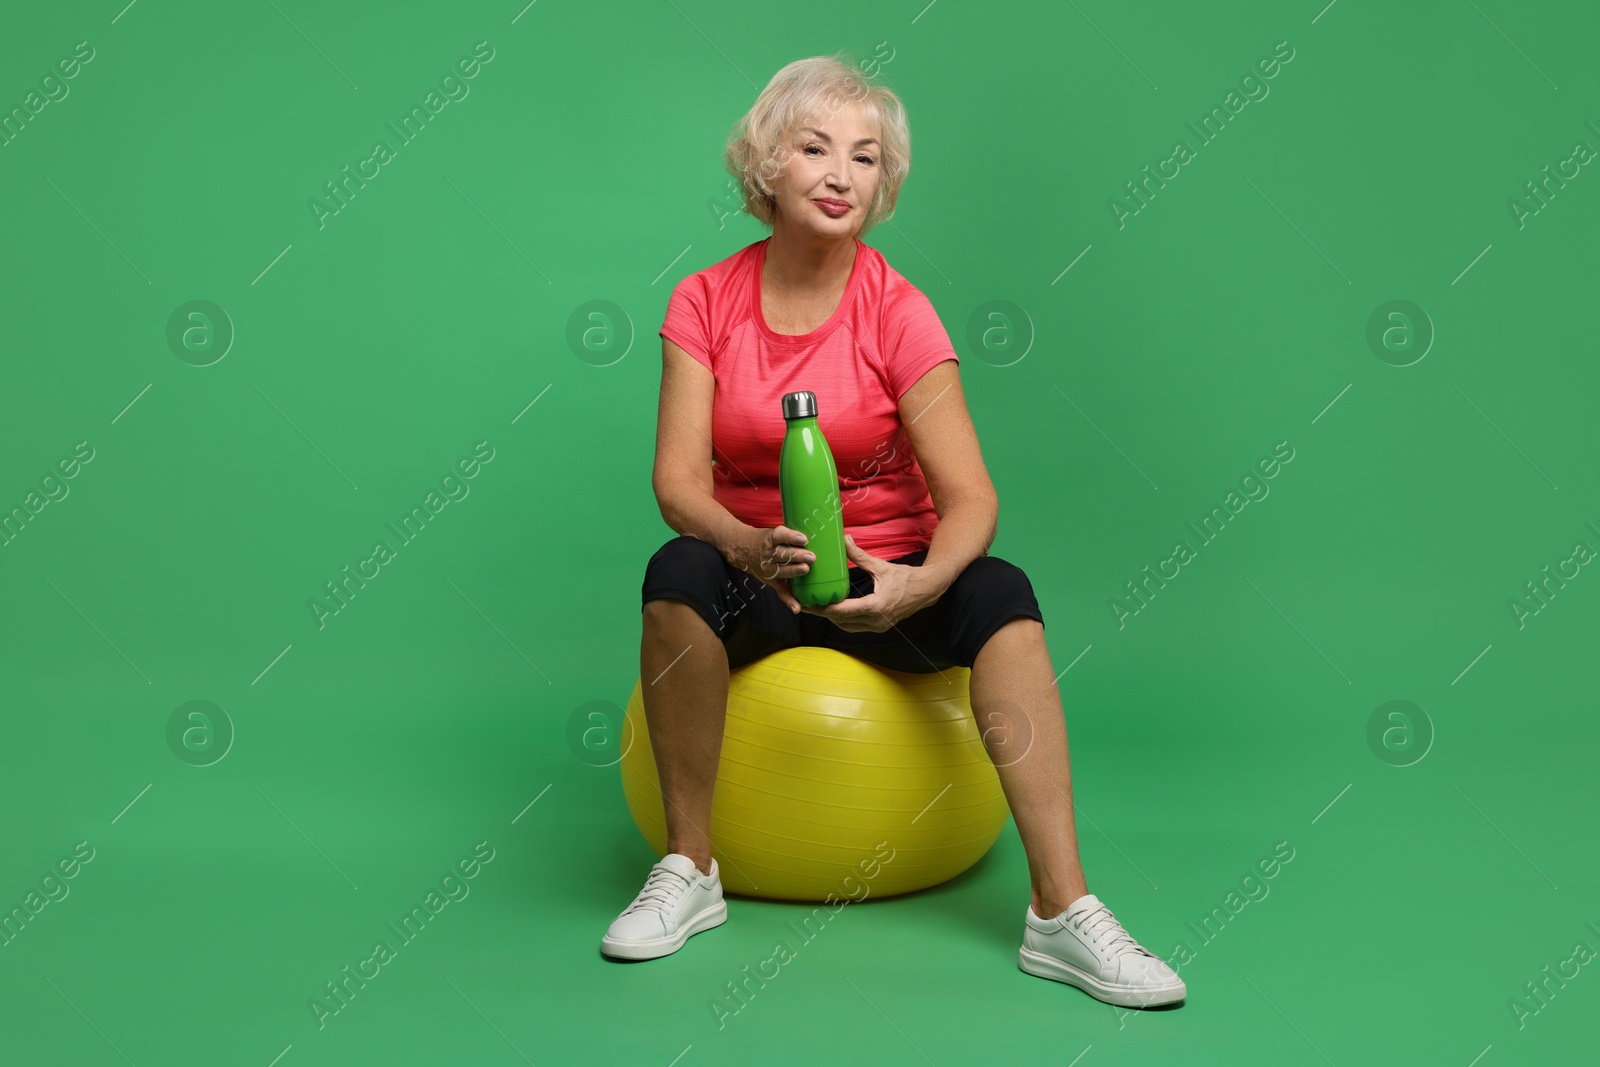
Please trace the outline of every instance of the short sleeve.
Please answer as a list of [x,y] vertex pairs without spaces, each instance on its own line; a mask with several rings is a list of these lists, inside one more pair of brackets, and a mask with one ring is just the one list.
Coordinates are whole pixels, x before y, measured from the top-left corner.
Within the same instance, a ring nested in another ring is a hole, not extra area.
[[715,369],[712,352],[709,305],[709,297],[704,277],[697,272],[682,279],[675,287],[669,299],[659,335],[673,342],[714,373]]
[[908,288],[888,304],[882,325],[882,356],[891,391],[896,401],[935,365],[947,359],[959,362],[959,358],[932,304],[920,290]]

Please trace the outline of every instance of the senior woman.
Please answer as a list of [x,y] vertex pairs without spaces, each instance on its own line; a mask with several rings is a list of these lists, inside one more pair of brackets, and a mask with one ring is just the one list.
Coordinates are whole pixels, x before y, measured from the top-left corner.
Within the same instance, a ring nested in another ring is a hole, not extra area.
[[[771,235],[682,280],[671,294],[662,328],[663,367],[653,485],[666,524],[680,533],[650,558],[642,587],[644,708],[664,799],[669,851],[601,940],[604,955],[637,961],[671,954],[691,935],[724,923],[727,911],[708,832],[731,670],[786,646],[827,646],[890,669],[916,673],[970,667],[970,698],[1027,854],[1032,886],[1018,963],[1025,972],[1071,984],[1107,1003],[1145,1007],[1182,1000],[1186,988],[1173,970],[1133,939],[1086,884],[1077,851],[1064,720],[1037,599],[1023,570],[986,552],[996,533],[998,504],[964,400],[956,354],[929,300],[858,236],[891,214],[911,160],[906,112],[895,94],[836,57],[814,57],[784,66],[733,130],[724,162],[742,184],[746,210],[771,228]],[[779,398],[801,389],[813,391],[839,473],[851,592],[841,603],[810,608],[797,603],[787,582],[814,561],[803,533],[783,526],[777,466],[784,428]],[[1005,736],[1027,740],[1025,754],[1006,750]]]

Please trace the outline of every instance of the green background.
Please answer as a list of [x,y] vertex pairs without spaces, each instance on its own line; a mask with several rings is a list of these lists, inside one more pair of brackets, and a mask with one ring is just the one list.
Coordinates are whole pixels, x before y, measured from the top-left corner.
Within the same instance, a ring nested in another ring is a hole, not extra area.
[[[0,38],[0,104],[8,113],[82,39],[96,54],[0,153],[6,219],[0,405],[0,505],[18,506],[81,440],[95,455],[0,553],[3,842],[0,905],[15,908],[80,840],[95,856],[0,952],[0,1024],[7,1062],[80,1064],[707,1063],[1529,1064],[1594,1054],[1600,976],[1588,965],[1520,1027],[1508,1001],[1600,933],[1600,870],[1594,858],[1597,575],[1587,566],[1521,628],[1508,602],[1581,541],[1599,548],[1593,254],[1600,179],[1588,165],[1520,228],[1508,202],[1581,141],[1600,149],[1594,14],[1576,3],[1276,4],[837,4],[767,10],[732,3],[244,5],[114,1],[13,11]],[[1016,969],[1028,873],[1013,826],[981,864],[937,890],[847,909],[722,1030],[707,1004],[806,909],[734,899],[728,925],[649,965],[605,962],[597,941],[654,861],[624,808],[617,770],[568,742],[574,714],[591,702],[624,703],[638,674],[639,585],[648,556],[669,537],[650,492],[661,312],[674,282],[765,235],[729,194],[719,157],[728,128],[785,62],[843,48],[866,61],[908,103],[915,161],[895,218],[865,237],[932,299],[961,355],[964,386],[1003,509],[993,553],[1023,566],[1039,595],[1065,701],[1088,884],[1154,952],[1191,944],[1182,1009],[1130,1015]],[[455,902],[322,1029],[306,1005],[483,840],[495,853]],[[1296,450],[1269,488],[1123,627],[1109,604],[1282,440]],[[307,205],[482,40],[495,58],[324,227]],[[483,440],[495,457],[349,604],[320,628],[308,605]],[[1393,299],[1419,305],[1437,336],[1421,361],[1397,367],[1367,344],[1368,319]],[[235,733],[221,760],[195,767],[168,744],[168,720],[190,700],[214,701]],[[218,304],[237,336],[218,362],[167,344],[168,319],[194,299]],[[1187,131],[1283,40],[1295,55],[1210,145]],[[1210,944],[1190,932],[1280,840],[1296,855]],[[1108,202],[1182,137],[1197,157],[1120,229]],[[1412,748],[1370,747],[1368,721],[1389,700],[1414,702]],[[969,341],[969,324],[993,300],[1020,308],[992,350]],[[616,306],[587,344],[568,340],[591,300]]]

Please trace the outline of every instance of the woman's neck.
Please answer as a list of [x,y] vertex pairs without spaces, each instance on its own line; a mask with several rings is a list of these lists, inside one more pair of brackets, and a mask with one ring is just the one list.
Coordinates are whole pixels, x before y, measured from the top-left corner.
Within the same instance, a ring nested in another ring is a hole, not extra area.
[[850,277],[858,250],[854,234],[841,238],[823,238],[811,233],[798,234],[779,226],[768,240],[763,267],[763,285],[770,290],[800,296],[823,294],[842,289]]

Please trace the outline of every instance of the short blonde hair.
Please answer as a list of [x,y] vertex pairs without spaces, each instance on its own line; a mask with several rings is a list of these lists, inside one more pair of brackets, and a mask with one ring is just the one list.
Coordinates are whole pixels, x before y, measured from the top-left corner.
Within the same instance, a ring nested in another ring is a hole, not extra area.
[[800,125],[827,120],[848,103],[860,103],[865,113],[879,124],[879,153],[880,181],[861,231],[892,217],[901,186],[910,170],[910,136],[904,104],[889,87],[871,82],[845,53],[794,60],[776,73],[749,110],[733,127],[724,150],[724,166],[739,183],[746,212],[770,228],[774,225],[775,199],[764,186],[783,169],[784,140]]

